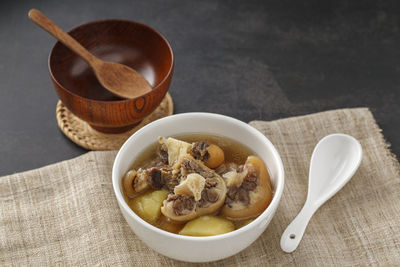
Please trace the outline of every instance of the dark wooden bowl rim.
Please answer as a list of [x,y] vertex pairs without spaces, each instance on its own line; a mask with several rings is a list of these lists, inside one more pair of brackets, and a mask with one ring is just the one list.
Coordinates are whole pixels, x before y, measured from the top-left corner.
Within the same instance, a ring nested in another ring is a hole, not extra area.
[[165,76],[161,82],[159,82],[157,86],[153,87],[153,90],[145,94],[133,99],[127,99],[107,101],[103,100],[96,100],[88,98],[83,97],[72,92],[60,84],[53,74],[50,63],[51,54],[52,55],[57,44],[61,42],[57,41],[50,52],[48,59],[48,66],[51,77],[55,83],[62,88],[67,91],[72,95],[76,97],[84,100],[90,102],[113,103],[117,103],[131,101],[148,95],[152,93],[158,89],[168,78],[173,70],[174,64],[174,57],[171,46],[165,37],[159,32],[153,28],[145,24],[138,22],[130,20],[122,19],[104,19],[102,20],[97,20],[81,24],[69,30],[68,33],[77,30],[78,28],[87,26],[93,24],[107,22],[120,22],[136,24],[149,30],[153,32],[157,35],[160,36],[167,46],[169,50],[171,57],[171,64],[167,74]]

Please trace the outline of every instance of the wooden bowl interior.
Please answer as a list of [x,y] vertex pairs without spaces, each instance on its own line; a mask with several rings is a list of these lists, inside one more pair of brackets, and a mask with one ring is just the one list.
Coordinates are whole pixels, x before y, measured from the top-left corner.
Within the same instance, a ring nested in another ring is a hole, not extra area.
[[[163,37],[149,27],[141,24],[129,21],[113,20],[108,20],[104,21],[99,21],[82,25],[69,32],[75,39],[96,56],[104,60],[121,63],[133,68],[145,77],[155,89],[169,73],[172,63],[172,55],[168,45]],[[115,96],[102,87],[98,81],[89,65],[82,59],[69,49],[59,42],[54,46],[49,59],[49,66],[55,80],[65,89],[75,94],[88,99],[106,101],[121,100],[123,99]]]

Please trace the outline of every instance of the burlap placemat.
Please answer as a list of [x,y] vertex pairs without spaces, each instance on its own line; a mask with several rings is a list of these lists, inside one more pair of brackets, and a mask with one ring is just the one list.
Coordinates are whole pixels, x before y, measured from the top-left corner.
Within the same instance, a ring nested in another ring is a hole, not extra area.
[[[285,167],[286,177],[285,188],[278,211],[267,229],[257,241],[244,251],[230,258],[209,264],[213,266],[229,265],[252,266],[279,265],[315,266],[328,265],[396,265],[400,263],[400,169],[398,161],[390,154],[380,130],[367,108],[338,110],[269,122],[256,121],[251,123],[271,140],[280,153]],[[188,264],[175,261],[160,255],[150,249],[134,235],[122,217],[114,197],[111,181],[111,170],[116,151],[90,152],[77,158],[35,170],[6,176],[0,178],[0,265],[75,265],[184,266]],[[358,139],[363,147],[364,155],[360,168],[350,182],[318,211],[311,220],[300,246],[291,254],[282,253],[279,245],[280,236],[285,228],[300,210],[306,198],[309,160],[315,144],[325,135],[338,132],[347,133]]]

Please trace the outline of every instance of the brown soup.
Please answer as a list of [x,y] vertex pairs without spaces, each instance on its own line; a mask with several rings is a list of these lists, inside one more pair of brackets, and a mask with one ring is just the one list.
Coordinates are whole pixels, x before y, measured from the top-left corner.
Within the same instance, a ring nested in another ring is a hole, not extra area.
[[157,227],[172,233],[194,236],[207,236],[221,234],[235,230],[249,223],[267,208],[272,198],[272,192],[269,175],[266,166],[255,154],[252,150],[236,141],[225,137],[201,134],[189,134],[166,138],[161,138],[142,152],[132,165],[123,180],[124,198],[133,211],[144,220]]

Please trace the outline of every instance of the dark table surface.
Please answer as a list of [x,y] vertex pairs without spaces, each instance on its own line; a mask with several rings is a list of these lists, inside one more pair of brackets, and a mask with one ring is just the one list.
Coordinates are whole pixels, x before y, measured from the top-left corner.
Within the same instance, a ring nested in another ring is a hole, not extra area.
[[213,1],[170,1],[158,0],[136,1],[129,0],[119,1],[2,1],[0,7],[0,176],[35,168],[74,157],[87,152],[67,139],[57,127],[55,110],[58,99],[48,75],[47,57],[56,40],[31,22],[27,16],[28,10],[34,7],[39,9],[66,30],[85,22],[108,18],[121,18],[139,21],[158,29],[169,41],[175,53],[175,71],[170,91],[175,103],[175,113],[202,111],[225,114],[247,122],[253,120],[270,120],[340,108],[369,106],[396,156],[400,155],[400,29],[400,2],[372,1]]

